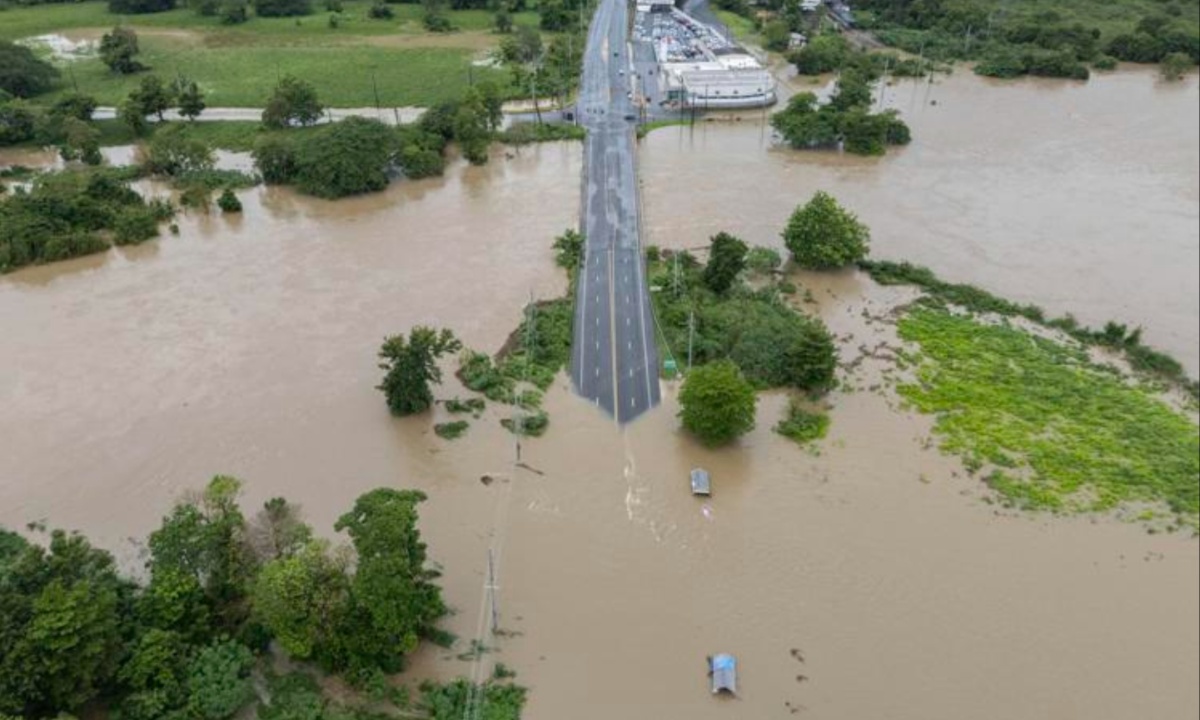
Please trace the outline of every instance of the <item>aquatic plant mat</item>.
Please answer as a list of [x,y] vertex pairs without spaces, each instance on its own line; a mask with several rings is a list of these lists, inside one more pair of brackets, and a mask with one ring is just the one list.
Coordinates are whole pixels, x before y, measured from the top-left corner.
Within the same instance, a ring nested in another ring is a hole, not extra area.
[[1123,376],[1119,370],[1093,362],[1080,345],[1040,337],[1005,320],[989,322],[930,303],[916,305],[898,322],[899,336],[919,348],[913,381],[900,384],[897,391],[921,412],[936,414],[935,432],[941,437],[943,450],[961,455],[971,471],[985,471],[985,479],[1006,503],[1018,507],[1066,512],[1107,510],[1140,504],[1138,520],[1167,519],[1169,529],[1200,528],[1200,430],[1194,420],[1171,406],[1152,387]]

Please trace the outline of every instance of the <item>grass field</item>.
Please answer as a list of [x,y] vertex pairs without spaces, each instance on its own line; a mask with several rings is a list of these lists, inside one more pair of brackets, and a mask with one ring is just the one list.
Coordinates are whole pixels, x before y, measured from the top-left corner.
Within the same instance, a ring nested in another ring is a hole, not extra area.
[[988,472],[988,482],[1006,502],[1022,507],[1068,512],[1111,509],[1130,502],[1166,505],[1180,527],[1200,528],[1200,427],[1141,386],[1128,382],[1111,370],[1094,365],[1081,349],[1033,335],[1009,324],[990,324],[940,309],[918,307],[899,321],[900,336],[920,346],[916,382],[899,386],[899,392],[920,411],[937,415],[935,431],[942,438],[942,449],[961,455],[968,466]]
[[[335,107],[368,107],[378,101],[385,106],[423,106],[459,96],[470,82],[491,77],[502,82],[507,76],[496,70],[472,66],[472,61],[486,55],[500,40],[490,32],[491,12],[474,10],[450,12],[452,23],[461,30],[446,34],[426,33],[420,23],[420,5],[392,5],[397,17],[391,20],[372,20],[367,17],[368,0],[348,0],[339,16],[339,28],[330,28],[326,11],[301,18],[253,18],[243,25],[229,27],[185,9],[155,14],[121,17],[109,13],[104,2],[44,5],[0,11],[0,39],[15,40],[57,32],[73,40],[97,38],[119,21],[140,33],[141,61],[163,76],[187,75],[203,86],[210,106],[261,107],[279,75],[293,74],[314,84],[323,103]],[[97,98],[103,104],[117,104],[138,82],[138,76],[115,76],[98,59],[90,58],[66,64],[60,89],[46,99],[78,89]],[[537,25],[536,13],[520,13],[514,18],[519,24]]]

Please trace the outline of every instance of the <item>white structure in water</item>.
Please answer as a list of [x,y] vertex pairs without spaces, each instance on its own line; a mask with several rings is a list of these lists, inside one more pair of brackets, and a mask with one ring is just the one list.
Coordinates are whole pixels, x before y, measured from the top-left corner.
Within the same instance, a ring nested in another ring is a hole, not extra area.
[[656,79],[664,96],[678,106],[705,109],[727,109],[760,107],[773,104],[776,99],[775,79],[758,59],[711,27],[676,9],[672,4],[658,0],[642,0],[638,5],[634,35],[635,41],[650,44],[661,72]]

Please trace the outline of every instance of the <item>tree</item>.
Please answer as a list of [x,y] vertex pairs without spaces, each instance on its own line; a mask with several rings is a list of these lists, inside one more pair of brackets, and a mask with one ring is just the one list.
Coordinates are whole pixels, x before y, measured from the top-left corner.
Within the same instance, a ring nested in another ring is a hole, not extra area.
[[763,29],[763,35],[767,49],[776,52],[783,52],[787,50],[789,46],[791,35],[791,29],[786,21],[782,20],[775,20],[766,24]]
[[20,101],[13,101],[5,104],[0,104],[0,146],[15,144],[27,141],[34,138],[37,129],[36,124],[37,119],[33,112]]
[[193,121],[201,114],[206,107],[203,93],[196,82],[185,78],[178,78],[175,84],[175,94],[177,99],[179,115]]
[[488,157],[488,149],[492,135],[491,126],[491,116],[482,96],[478,90],[471,88],[467,92],[455,115],[454,122],[454,136],[467,160],[474,165],[486,164]]
[[537,61],[543,53],[543,45],[540,33],[531,27],[521,25],[511,36],[503,38],[500,45],[500,54],[505,63],[512,64],[528,64]]
[[772,248],[757,246],[749,250],[746,259],[746,265],[754,272],[761,274],[769,274],[775,272],[782,265],[782,260],[779,253]]
[[174,9],[176,0],[109,0],[109,11],[114,14],[124,15],[129,14],[141,14],[161,12]]
[[394,12],[388,4],[382,0],[376,0],[368,10],[368,16],[373,19],[377,19],[386,20],[394,18]]
[[799,73],[805,75],[815,75],[831,72],[840,68],[846,61],[850,53],[849,43],[840,34],[815,36],[805,47],[793,52],[788,56],[788,60],[795,64]]
[[48,551],[34,544],[8,550],[0,583],[0,713],[38,717],[73,711],[96,696],[115,675],[126,625],[121,610],[128,603],[131,587],[117,576],[112,555],[94,548],[82,536],[53,531]]
[[723,231],[711,238],[710,256],[703,273],[703,281],[708,288],[718,294],[724,294],[732,285],[738,274],[745,268],[748,249],[747,245],[739,239]]
[[294,180],[296,172],[295,148],[292,142],[283,138],[268,136],[258,140],[252,152],[255,165],[266,184],[287,184]]
[[139,86],[129,94],[129,99],[138,109],[143,116],[156,115],[161,123],[164,119],[164,113],[173,105],[174,97],[171,88],[164,84],[158,76],[148,75],[141,79]]
[[220,6],[218,14],[222,23],[228,25],[240,24],[246,22],[248,18],[248,0],[223,0]]
[[285,17],[309,15],[312,11],[311,0],[253,0],[256,14],[261,17]]
[[323,109],[317,97],[315,89],[309,84],[290,75],[285,75],[277,84],[262,114],[262,121],[265,126],[272,129],[280,129],[296,125],[308,126],[316,122],[320,117]]
[[493,26],[497,33],[504,34],[510,34],[513,30],[513,22],[512,17],[506,8],[500,7],[494,15],[493,22]]
[[78,160],[90,165],[98,165],[102,160],[99,142],[100,133],[94,126],[75,117],[68,116],[62,122],[63,140],[60,144],[59,151],[62,158],[67,161]]
[[71,94],[55,102],[50,111],[51,115],[58,118],[73,118],[86,122],[91,121],[94,112],[98,104],[94,97],[80,94]]
[[818,191],[807,204],[794,211],[783,233],[783,238],[795,261],[799,266],[810,269],[827,269],[843,267],[865,259],[869,251],[869,230],[854,214],[842,208],[834,198],[823,191]]
[[358,558],[357,568],[351,584],[351,604],[337,635],[341,648],[338,663],[347,667],[395,672],[402,666],[404,656],[417,648],[419,641],[447,611],[438,586],[433,582],[439,574],[426,566],[426,547],[416,526],[418,518],[416,506],[427,498],[422,492],[379,488],[360,496],[351,511],[341,516],[335,525],[335,531],[348,531]]
[[349,582],[344,558],[331,555],[326,541],[312,540],[296,551],[266,563],[262,568],[254,584],[253,597],[255,611],[282,647],[294,658],[303,660],[321,656],[327,653],[348,600]]
[[19,98],[27,98],[48,91],[59,76],[59,71],[48,63],[38,58],[29,48],[6,41],[0,41],[0,92]]
[[154,720],[165,717],[187,703],[186,679],[187,668],[191,653],[189,647],[177,633],[150,627],[133,642],[130,654],[119,671],[118,678],[127,694],[119,703],[121,717],[133,720]]
[[385,361],[378,366],[387,372],[379,388],[384,392],[389,406],[393,414],[403,416],[423,412],[433,405],[433,395],[429,384],[441,382],[441,370],[436,363],[442,355],[459,351],[462,346],[449,329],[438,330],[420,325],[411,331],[407,340],[402,334],[386,338],[378,356]]
[[320,197],[335,198],[362,193],[379,191],[387,187],[389,180],[388,173],[395,163],[397,136],[392,129],[377,120],[351,117],[342,121],[328,125],[297,140],[294,153],[294,182],[301,191]]
[[178,177],[207,171],[213,168],[215,159],[212,149],[203,141],[192,137],[186,127],[177,124],[164,127],[157,131],[147,147],[144,166],[150,173]]
[[754,388],[732,361],[722,360],[693,369],[685,378],[679,397],[681,408],[679,414],[684,428],[693,434],[705,445],[714,446],[730,442],[754,427],[756,397]]
[[426,29],[431,32],[451,32],[454,28],[446,13],[447,0],[420,0],[424,10],[423,19],[423,23]]
[[217,641],[201,650],[191,664],[187,681],[189,699],[188,708],[191,714],[201,720],[226,720],[255,697],[250,675],[254,662],[253,653],[243,645],[232,640],[225,639]]
[[153,576],[165,571],[179,572],[192,576],[205,591],[217,627],[232,632],[239,628],[247,613],[244,602],[255,567],[253,555],[246,540],[245,522],[236,500],[242,482],[230,476],[217,476],[212,479],[200,499],[178,504],[149,537],[150,559],[147,564]]
[[135,135],[140,136],[144,135],[148,128],[148,124],[145,115],[142,111],[141,103],[132,97],[127,97],[121,104],[118,109],[118,117]]
[[112,71],[122,74],[132,74],[147,68],[134,58],[139,52],[137,35],[132,29],[117,26],[110,32],[102,36],[99,48],[99,53],[102,60]]

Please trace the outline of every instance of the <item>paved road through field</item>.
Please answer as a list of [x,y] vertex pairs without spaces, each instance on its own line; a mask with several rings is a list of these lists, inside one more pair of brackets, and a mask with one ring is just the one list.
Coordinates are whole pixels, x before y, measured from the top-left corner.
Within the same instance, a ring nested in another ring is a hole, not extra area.
[[586,237],[585,256],[578,280],[571,371],[575,390],[625,424],[660,403],[655,334],[640,242],[639,204],[634,158],[635,108],[629,94],[628,6],[624,0],[601,0],[590,25],[578,110],[579,121],[587,128],[583,185],[583,227]]

